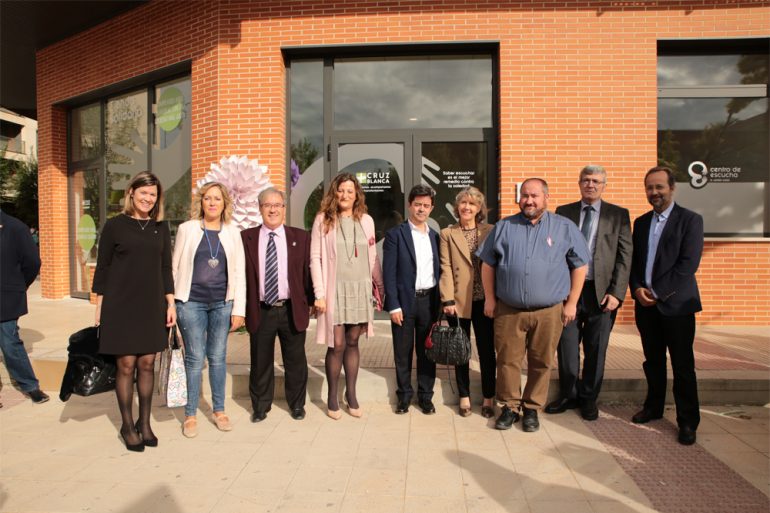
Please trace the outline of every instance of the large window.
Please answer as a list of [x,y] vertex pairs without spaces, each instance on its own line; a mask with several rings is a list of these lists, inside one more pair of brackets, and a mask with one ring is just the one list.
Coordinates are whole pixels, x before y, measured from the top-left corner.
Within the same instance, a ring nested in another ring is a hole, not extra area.
[[677,177],[677,201],[703,215],[707,236],[770,236],[770,135],[768,111],[768,60],[770,39],[748,39],[724,41],[664,41],[659,43],[658,70],[658,162],[675,170]]
[[71,271],[71,295],[85,298],[90,290],[90,278],[95,265],[98,248],[98,235],[105,221],[121,212],[126,188],[131,178],[139,172],[149,170],[158,176],[164,188],[165,219],[170,222],[173,234],[177,225],[189,218],[191,187],[191,86],[189,77],[185,76],[111,95],[71,109],[69,124],[69,204]]
[[370,214],[374,217],[378,241],[387,229],[405,220],[407,195],[413,184],[426,183],[437,191],[436,207],[429,223],[437,230],[455,222],[452,204],[459,189],[473,184],[487,195],[487,201],[495,215],[497,202],[495,84],[497,47],[493,45],[435,45],[428,49],[395,47],[391,50],[405,53],[388,55],[388,47],[315,49],[312,59],[298,48],[288,55],[289,132],[290,158],[287,164],[291,183],[289,221],[292,225],[309,228],[317,212],[323,192],[333,176],[343,172],[355,173],[364,188]]

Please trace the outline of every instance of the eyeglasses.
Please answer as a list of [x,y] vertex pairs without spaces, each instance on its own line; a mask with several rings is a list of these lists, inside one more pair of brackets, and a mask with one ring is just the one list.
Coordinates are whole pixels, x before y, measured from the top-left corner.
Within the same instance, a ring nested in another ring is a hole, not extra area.
[[264,203],[260,205],[260,208],[265,208],[269,210],[272,209],[280,209],[286,206],[282,203]]
[[606,183],[605,181],[587,178],[584,178],[580,180],[580,184],[585,185],[602,185]]

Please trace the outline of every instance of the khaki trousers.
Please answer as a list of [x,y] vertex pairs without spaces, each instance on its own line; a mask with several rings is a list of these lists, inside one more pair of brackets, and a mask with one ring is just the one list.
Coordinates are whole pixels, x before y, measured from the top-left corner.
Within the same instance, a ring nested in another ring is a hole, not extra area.
[[[562,303],[535,310],[520,310],[498,300],[494,324],[494,334],[497,357],[497,376],[496,399],[516,411],[522,405],[529,409],[542,409],[547,400],[551,369],[554,362],[555,352],[563,327],[561,318],[563,309]],[[527,359],[527,383],[522,396],[521,390],[521,370],[525,352]]]

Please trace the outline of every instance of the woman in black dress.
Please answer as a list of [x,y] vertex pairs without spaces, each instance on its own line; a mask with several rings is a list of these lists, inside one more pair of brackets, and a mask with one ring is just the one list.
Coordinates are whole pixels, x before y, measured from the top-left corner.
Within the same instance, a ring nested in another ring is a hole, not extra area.
[[[176,317],[172,271],[170,234],[167,223],[163,222],[163,192],[159,179],[150,172],[141,172],[130,181],[124,201],[124,213],[107,220],[100,236],[97,264],[92,290],[97,295],[96,324],[100,326],[100,353],[115,354],[117,360],[116,393],[122,420],[120,434],[127,448],[133,451],[143,451],[145,446],[155,447],[159,443],[150,426],[150,415],[154,381],[154,365],[156,353],[164,349],[167,342],[167,328],[176,324]],[[135,374],[139,399],[139,418],[135,425],[132,416],[133,386]]]

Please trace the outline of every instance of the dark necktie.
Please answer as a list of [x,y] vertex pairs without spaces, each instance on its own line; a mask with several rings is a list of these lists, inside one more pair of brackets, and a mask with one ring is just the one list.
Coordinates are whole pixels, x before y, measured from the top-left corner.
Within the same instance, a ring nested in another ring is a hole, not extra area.
[[278,284],[277,250],[274,239],[276,232],[269,232],[269,239],[266,250],[265,271],[265,289],[264,302],[271,306],[279,300]]
[[592,206],[587,206],[583,208],[584,212],[584,216],[583,223],[581,228],[581,232],[586,240],[586,241],[590,241],[592,219],[594,210]]

